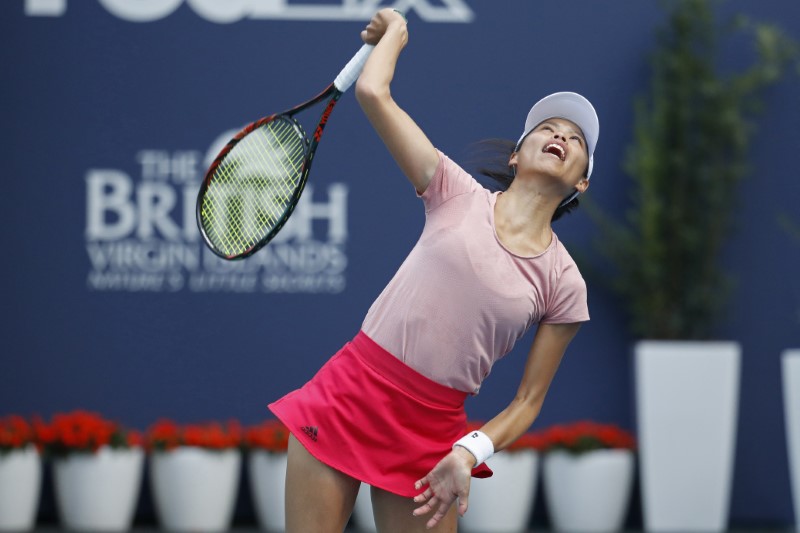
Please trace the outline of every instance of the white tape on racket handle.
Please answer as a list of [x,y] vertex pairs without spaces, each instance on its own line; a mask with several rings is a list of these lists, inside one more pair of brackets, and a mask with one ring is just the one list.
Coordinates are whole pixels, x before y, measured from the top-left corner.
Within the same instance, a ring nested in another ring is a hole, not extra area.
[[334,85],[339,92],[344,92],[353,84],[360,74],[370,54],[374,48],[374,45],[364,44],[337,76],[334,81]]

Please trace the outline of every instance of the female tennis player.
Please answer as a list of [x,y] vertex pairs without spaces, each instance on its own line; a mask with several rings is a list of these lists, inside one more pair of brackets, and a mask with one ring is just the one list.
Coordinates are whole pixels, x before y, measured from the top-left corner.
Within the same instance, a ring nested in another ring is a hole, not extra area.
[[[376,524],[380,532],[456,531],[458,515],[467,512],[471,478],[492,475],[484,461],[519,438],[534,423],[564,352],[583,321],[589,320],[584,279],[551,227],[551,221],[576,203],[575,196],[587,190],[599,125],[592,104],[575,93],[555,93],[533,105],[520,138],[508,151],[505,162],[512,180],[506,191],[490,192],[441,152],[392,98],[390,88],[397,60],[408,39],[405,17],[390,9],[380,10],[361,34],[363,41],[376,45],[356,85],[356,96],[369,120],[424,203],[426,220],[420,239],[399,270],[368,311],[360,332],[324,365],[309,382],[269,406],[291,431],[286,482],[286,525],[288,533],[341,532],[348,522],[361,482],[370,484]],[[516,396],[506,408],[477,431],[467,434],[464,401],[469,394],[476,394],[494,364],[534,324],[537,329]]]

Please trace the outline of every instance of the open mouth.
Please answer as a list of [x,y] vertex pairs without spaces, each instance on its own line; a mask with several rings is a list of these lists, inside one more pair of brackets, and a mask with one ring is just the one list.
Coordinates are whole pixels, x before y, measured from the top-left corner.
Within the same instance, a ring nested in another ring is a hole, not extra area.
[[556,143],[550,143],[545,146],[542,151],[545,153],[548,153],[557,156],[561,161],[565,161],[566,157],[566,150],[560,145]]

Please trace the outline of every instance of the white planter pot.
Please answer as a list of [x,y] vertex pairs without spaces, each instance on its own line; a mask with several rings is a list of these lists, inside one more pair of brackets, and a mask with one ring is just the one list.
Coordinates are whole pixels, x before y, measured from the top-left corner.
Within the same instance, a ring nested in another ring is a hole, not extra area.
[[193,447],[181,447],[171,451],[153,453],[150,462],[150,478],[155,507],[162,528],[169,531],[195,531],[207,532],[228,530],[231,524],[238,488],[241,464],[241,453],[235,449],[216,451]]
[[373,510],[371,499],[371,486],[362,482],[357,496],[352,517],[357,530],[367,532],[375,532],[377,529],[374,519]]
[[795,519],[795,529],[800,533],[800,349],[796,350],[786,350],[782,355],[782,371],[784,408],[788,454],[790,470],[791,488],[793,495],[793,503]]
[[255,450],[250,452],[248,459],[248,467],[250,486],[254,505],[259,524],[262,529],[270,531],[285,531],[285,481],[287,466],[287,453],[272,453],[262,450]]
[[102,447],[95,453],[73,453],[64,458],[59,458],[54,461],[53,479],[56,500],[62,525],[65,529],[87,531],[128,531],[131,527],[140,490],[144,453],[141,448],[117,449]]
[[498,452],[487,461],[488,466],[494,471],[492,478],[471,480],[468,511],[460,520],[461,529],[468,533],[506,533],[527,531],[534,507],[536,486],[538,478],[539,454],[533,450],[521,450],[512,452],[504,451]]
[[713,532],[726,530],[728,524],[738,406],[741,350],[737,342],[640,341],[635,347],[636,394],[642,500],[645,529],[649,531]]
[[630,501],[634,471],[634,454],[629,450],[599,450],[578,455],[573,455],[561,451],[546,453],[543,462],[543,483],[548,511],[554,530],[565,532],[606,532],[621,531]]
[[40,497],[42,472],[41,459],[38,451],[33,445],[26,448],[12,451],[0,455],[0,531],[24,531],[32,529],[35,523]]

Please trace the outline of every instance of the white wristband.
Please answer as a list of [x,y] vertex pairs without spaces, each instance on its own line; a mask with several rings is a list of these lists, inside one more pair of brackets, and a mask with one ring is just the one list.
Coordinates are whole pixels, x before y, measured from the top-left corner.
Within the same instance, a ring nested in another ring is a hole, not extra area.
[[460,446],[468,450],[476,459],[475,467],[483,463],[493,455],[494,451],[494,447],[490,438],[484,433],[480,431],[473,431],[460,439],[453,444],[453,447]]

